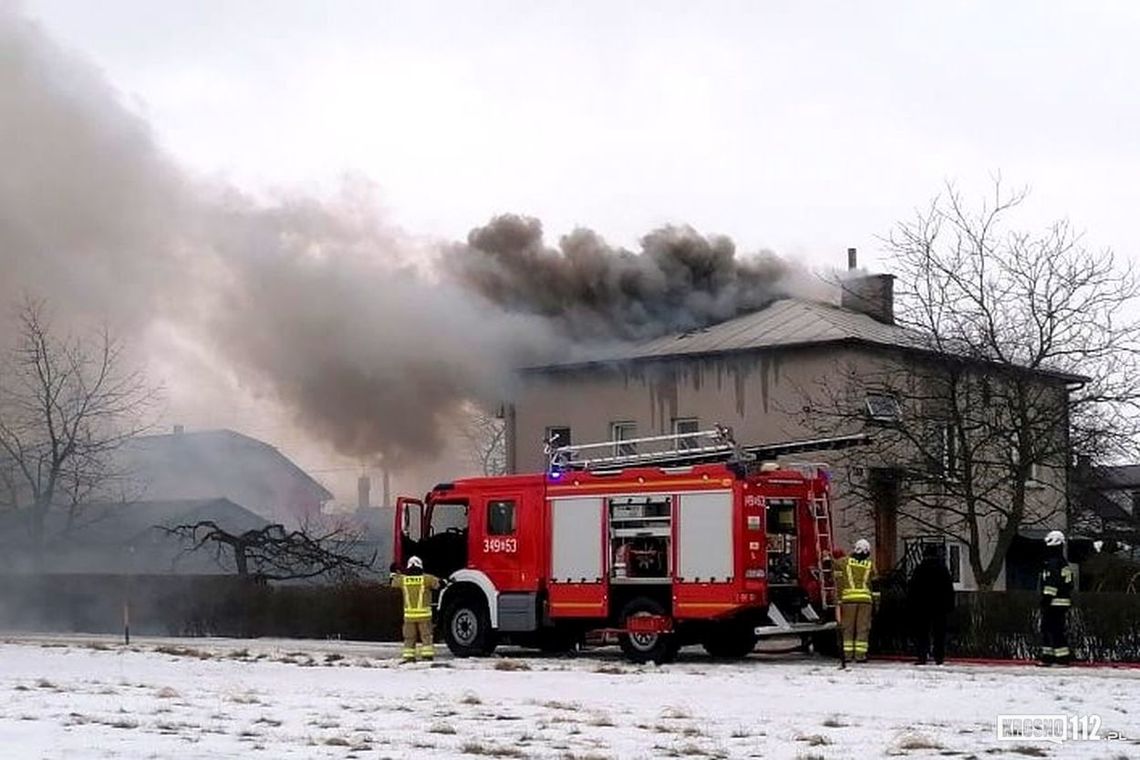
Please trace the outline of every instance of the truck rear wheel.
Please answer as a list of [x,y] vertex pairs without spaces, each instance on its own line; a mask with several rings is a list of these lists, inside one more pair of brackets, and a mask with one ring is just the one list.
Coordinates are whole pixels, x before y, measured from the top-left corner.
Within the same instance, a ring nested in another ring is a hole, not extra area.
[[[623,652],[630,661],[641,664],[652,661],[657,664],[664,664],[675,659],[678,649],[676,636],[672,634],[652,633],[627,634],[619,634],[619,643]],[[639,597],[626,604],[618,618],[623,628],[629,618],[640,616],[665,616],[666,612],[658,602],[646,597]]]
[[446,605],[442,617],[443,634],[449,650],[457,657],[486,656],[492,654],[496,647],[496,636],[490,625],[490,616],[485,602],[474,594],[464,593]]
[[738,622],[717,624],[702,641],[702,645],[708,654],[716,658],[731,659],[741,659],[752,653],[759,639],[751,626]]

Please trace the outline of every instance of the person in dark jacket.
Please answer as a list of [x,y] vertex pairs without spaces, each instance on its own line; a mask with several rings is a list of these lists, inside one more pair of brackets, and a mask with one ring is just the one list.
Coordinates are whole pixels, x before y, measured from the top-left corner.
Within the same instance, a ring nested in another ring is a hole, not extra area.
[[940,664],[944,662],[947,618],[954,608],[954,592],[952,578],[937,544],[927,544],[923,545],[923,559],[912,574],[908,588],[908,608],[913,616],[916,657],[917,664],[926,664],[932,652],[935,663]]
[[1040,665],[1067,664],[1072,660],[1072,653],[1067,641],[1066,628],[1067,614],[1071,606],[1074,581],[1073,572],[1065,556],[1064,550],[1065,538],[1061,531],[1049,531],[1045,538],[1046,555],[1041,577],[1042,584],[1040,601],[1042,625],[1042,642],[1040,660]]

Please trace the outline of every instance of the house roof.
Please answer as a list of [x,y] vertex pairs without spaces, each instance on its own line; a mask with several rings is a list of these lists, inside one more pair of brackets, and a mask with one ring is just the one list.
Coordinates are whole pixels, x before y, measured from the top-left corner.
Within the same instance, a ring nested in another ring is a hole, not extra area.
[[291,460],[270,444],[228,429],[221,429],[156,435],[140,436],[127,442],[122,451],[127,460],[127,467],[149,477],[151,481],[146,496],[162,499],[185,497],[230,497],[248,507],[255,507],[255,503],[246,503],[252,491],[261,489],[263,499],[272,499],[274,495],[268,488],[268,480],[273,475],[286,474],[295,487],[302,489],[317,501],[327,501],[333,498],[332,494]]
[[[596,364],[700,356],[828,344],[850,343],[918,351],[928,351],[915,333],[897,325],[882,323],[864,313],[827,303],[795,298],[776,300],[762,309],[706,327],[663,336],[636,343],[618,344],[585,353],[568,356],[564,359],[528,369],[532,371],[569,368]],[[1043,371],[1042,373],[1065,380],[1080,381],[1085,378],[1064,373]]]
[[1140,464],[1112,466],[1104,466],[1096,468],[1094,472],[1097,488],[1107,490],[1140,490]]

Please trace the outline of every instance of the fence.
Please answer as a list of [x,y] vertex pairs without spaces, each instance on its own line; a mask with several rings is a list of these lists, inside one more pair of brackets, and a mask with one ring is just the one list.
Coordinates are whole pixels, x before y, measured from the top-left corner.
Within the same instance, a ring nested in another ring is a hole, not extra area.
[[[1040,627],[1039,594],[1027,591],[963,592],[958,594],[955,612],[949,617],[947,651],[948,656],[1006,659],[1028,659],[1036,657]],[[1114,593],[1085,593],[1076,595],[1069,622],[1070,643],[1077,659],[1110,662],[1140,662],[1140,594]],[[912,618],[907,609],[904,593],[889,590],[884,595],[872,629],[871,651],[882,654],[909,654],[911,650]]]

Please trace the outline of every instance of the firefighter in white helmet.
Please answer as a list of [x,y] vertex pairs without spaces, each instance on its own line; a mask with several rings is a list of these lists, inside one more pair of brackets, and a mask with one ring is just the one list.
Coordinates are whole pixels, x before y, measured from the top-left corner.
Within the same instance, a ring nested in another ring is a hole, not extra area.
[[1074,581],[1073,572],[1065,556],[1065,536],[1060,530],[1052,530],[1045,537],[1045,558],[1041,578],[1041,642],[1040,665],[1066,664],[1072,660],[1072,653],[1067,641],[1066,628],[1067,613],[1071,606]]
[[846,661],[866,662],[873,610],[879,594],[871,588],[876,580],[869,541],[860,538],[855,544],[852,555],[841,558],[834,563],[834,572],[840,603],[840,620],[843,636],[843,654]]
[[402,589],[403,603],[403,648],[401,654],[402,661],[411,662],[417,659],[432,660],[434,655],[431,610],[432,592],[440,587],[442,581],[433,575],[424,573],[422,560],[416,556],[410,556],[407,562],[406,573],[392,573],[392,586]]

